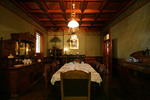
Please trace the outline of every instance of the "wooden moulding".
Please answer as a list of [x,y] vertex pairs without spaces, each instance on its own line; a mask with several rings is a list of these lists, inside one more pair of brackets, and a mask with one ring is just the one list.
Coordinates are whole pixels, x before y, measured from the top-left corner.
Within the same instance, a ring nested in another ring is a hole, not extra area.
[[24,41],[33,42],[34,44],[35,40],[35,37],[31,34],[28,32],[24,32],[26,33],[12,33],[11,36],[12,40],[19,41]]

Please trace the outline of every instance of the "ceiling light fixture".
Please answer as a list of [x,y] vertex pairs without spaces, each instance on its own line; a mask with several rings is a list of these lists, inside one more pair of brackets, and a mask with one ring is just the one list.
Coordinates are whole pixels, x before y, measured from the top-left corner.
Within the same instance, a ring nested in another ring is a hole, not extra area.
[[71,28],[75,28],[79,26],[78,22],[74,19],[75,15],[75,13],[73,13],[71,14],[72,20],[68,23],[68,27]]
[[68,26],[71,32],[74,33],[78,30],[79,24],[75,19],[75,10],[72,14],[72,7],[73,9],[74,11],[75,7],[75,0],[73,5],[71,0],[71,2],[72,5],[71,10],[71,16],[72,20],[68,23]]

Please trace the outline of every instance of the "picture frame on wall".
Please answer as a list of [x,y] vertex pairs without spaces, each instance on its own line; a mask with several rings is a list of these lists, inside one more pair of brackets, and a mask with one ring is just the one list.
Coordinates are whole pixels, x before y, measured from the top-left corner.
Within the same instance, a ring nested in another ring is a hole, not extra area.
[[70,39],[70,49],[79,49],[79,39],[77,38],[75,39]]

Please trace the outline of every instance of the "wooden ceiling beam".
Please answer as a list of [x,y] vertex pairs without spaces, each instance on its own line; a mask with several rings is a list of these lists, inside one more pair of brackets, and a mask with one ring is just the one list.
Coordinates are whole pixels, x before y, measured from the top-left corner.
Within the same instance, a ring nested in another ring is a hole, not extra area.
[[133,0],[129,1],[124,2],[123,6],[124,4],[125,6],[121,9],[120,7],[121,10],[114,16],[112,17],[114,18],[110,18],[112,19],[107,22],[107,24],[106,22],[104,26],[108,25],[110,23],[119,15],[127,8],[137,0]]
[[87,7],[87,1],[85,0],[81,2],[80,7],[82,14],[84,11]]
[[81,2],[80,6],[81,12],[80,19],[79,26],[81,26],[82,22],[83,17],[84,19],[84,14],[83,13],[84,11],[87,7],[87,1],[85,0]]
[[45,27],[50,26],[52,27],[54,25],[50,24],[44,24],[44,26],[47,26]]
[[40,0],[35,0],[35,1],[41,9],[45,12],[47,16],[51,21],[52,24],[56,26],[56,25],[53,21],[53,17],[49,14],[47,13],[48,9],[44,2]]
[[62,10],[48,10],[47,13],[63,13]]
[[102,13],[117,13],[117,10],[102,10]]
[[50,19],[39,19],[39,21],[48,21],[49,23]]
[[[84,10],[83,14],[99,14],[99,10]],[[48,15],[50,13],[56,14],[55,13],[59,14],[63,14],[64,12],[61,11],[63,10],[49,10],[47,11]],[[29,12],[34,13],[45,13],[45,11],[41,10],[29,10]],[[82,11],[80,10],[75,10],[76,14],[82,14]],[[66,13],[67,14],[71,14],[71,10],[66,10],[65,14]],[[110,11],[111,12],[116,12],[112,10],[111,10]],[[104,10],[108,12],[110,12],[108,11],[110,10]]]
[[[82,24],[81,27],[90,27],[88,26],[94,27],[92,26],[97,27],[102,27],[104,25],[102,24],[93,24],[95,25],[87,24]],[[67,27],[66,24],[57,24],[57,27]],[[48,27],[53,27],[53,25],[46,24],[43,26]]]
[[84,14],[99,14],[101,12],[98,10],[87,9],[89,10],[84,10]]
[[64,1],[60,0],[59,2],[61,10],[64,12],[66,12],[66,6]]
[[110,19],[106,18],[97,18],[96,22],[99,21],[106,21]]
[[40,8],[45,12],[47,12],[48,9],[43,1],[39,0],[35,0],[35,1]]
[[91,26],[91,24],[83,24],[80,26]]
[[[88,2],[97,2],[104,1],[106,0],[85,0]],[[60,0],[43,0],[46,2],[58,2]],[[71,0],[62,0],[65,2],[71,2]],[[77,2],[82,2],[84,0],[74,0]]]
[[42,24],[41,24],[37,17],[32,16],[29,9],[24,5],[23,1],[10,0],[20,8],[28,15],[34,20],[38,23],[39,23],[39,25],[43,27],[45,29],[47,28],[42,26],[44,25]]
[[26,2],[35,2],[35,0],[19,0],[17,1]]
[[[91,22],[91,23],[95,21],[93,18],[85,18],[81,21],[84,22]],[[53,22],[66,22],[66,20],[62,19],[53,19]],[[97,22],[105,21],[109,20],[106,18],[101,18],[97,19]],[[46,19],[47,18],[43,19],[37,19],[40,21],[44,21],[47,22],[45,21],[50,22],[52,21],[48,18]],[[79,21],[81,20],[77,18],[74,20]],[[69,22],[71,19],[68,19]]]
[[93,26],[103,26],[103,24],[93,24]]
[[94,18],[83,18],[82,21],[94,21]]
[[53,19],[53,21],[67,21],[63,18],[58,18],[60,19]]
[[29,10],[30,13],[46,13],[44,11],[40,9],[41,10]]
[[103,5],[99,7],[100,13],[108,3],[109,0],[104,0],[102,4]]
[[67,25],[65,24],[57,24],[57,26],[64,27]]
[[[79,14],[80,13],[81,15],[81,10],[79,9],[74,9],[73,11],[75,11],[76,15],[78,13]],[[71,15],[72,11],[70,8],[69,10],[66,10],[66,13],[70,13]]]
[[68,22],[68,19],[66,15],[66,5],[64,1],[60,0],[59,2],[61,10],[63,11],[63,16],[66,22],[66,26]]
[[107,5],[109,0],[105,0],[105,2],[104,0],[102,4],[99,8],[99,14],[96,14],[95,21],[96,21],[98,17],[99,17],[102,12],[102,11],[106,5]]

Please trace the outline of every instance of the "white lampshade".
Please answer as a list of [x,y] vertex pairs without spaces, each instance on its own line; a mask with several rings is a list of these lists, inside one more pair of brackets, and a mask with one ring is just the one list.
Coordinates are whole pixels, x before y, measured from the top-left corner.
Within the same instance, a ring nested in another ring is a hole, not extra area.
[[73,19],[74,20],[72,20],[68,23],[68,27],[73,28],[80,26],[79,25],[77,21]]
[[76,36],[75,34],[71,36],[71,39],[77,39],[77,34]]

